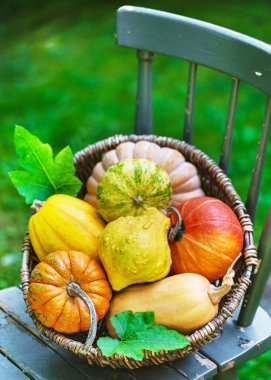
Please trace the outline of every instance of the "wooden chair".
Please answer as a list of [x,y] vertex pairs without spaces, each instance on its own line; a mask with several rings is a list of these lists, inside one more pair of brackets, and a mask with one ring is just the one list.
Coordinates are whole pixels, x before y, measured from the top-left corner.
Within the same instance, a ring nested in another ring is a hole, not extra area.
[[[237,379],[236,365],[261,354],[271,347],[271,320],[267,313],[258,305],[270,271],[271,259],[271,209],[267,217],[258,249],[259,255],[262,261],[258,272],[254,275],[253,284],[249,289],[242,306],[232,319],[227,321],[222,331],[221,336],[204,346],[197,353],[191,353],[183,358],[170,363],[131,370],[124,368],[113,369],[109,367],[91,366],[77,355],[44,337],[36,328],[26,309],[21,289],[13,287],[0,291],[0,379],[61,379],[66,380],[78,378],[82,379],[159,380],[192,380],[207,379],[215,375],[215,379]],[[137,101],[136,124],[135,130],[137,134],[151,133],[152,124],[151,95],[151,70],[154,54],[159,53],[180,58],[188,61],[190,66],[183,136],[187,142],[192,143],[194,102],[197,66],[200,64],[228,74],[232,77],[232,89],[220,164],[226,173],[230,155],[235,112],[240,81],[244,81],[267,93],[267,104],[259,140],[258,150],[246,204],[253,220],[259,195],[260,184],[271,118],[271,46],[238,33],[203,22],[163,12],[126,6],[119,9],[117,15],[117,41],[119,45],[138,49],[139,77]]]
[[[152,134],[152,63],[156,53],[179,58],[188,62],[190,68],[187,89],[183,138],[188,143],[193,143],[193,127],[194,107],[197,67],[201,65],[229,75],[232,79],[232,87],[229,105],[223,145],[221,150],[220,167],[227,173],[230,158],[231,146],[240,80],[244,81],[267,94],[267,100],[264,118],[260,134],[256,158],[247,197],[246,206],[249,213],[254,221],[259,195],[261,180],[271,121],[271,46],[260,41],[234,31],[208,23],[177,15],[150,9],[130,6],[125,6],[118,9],[117,16],[117,43],[121,46],[137,49],[139,68],[135,130],[136,134]],[[254,274],[253,283],[246,295],[239,313],[232,322],[227,323],[220,338],[205,346],[201,351],[214,362],[218,365],[220,371],[216,378],[229,380],[237,378],[236,365],[263,353],[271,347],[271,320],[265,311],[258,306],[270,271],[271,261],[271,208],[270,208],[262,233],[258,251],[261,264],[257,274]]]

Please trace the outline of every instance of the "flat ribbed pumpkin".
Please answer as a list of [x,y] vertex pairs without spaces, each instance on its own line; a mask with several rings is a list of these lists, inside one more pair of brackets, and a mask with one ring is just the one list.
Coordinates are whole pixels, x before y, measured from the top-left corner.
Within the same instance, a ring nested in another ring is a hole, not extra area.
[[98,204],[98,209],[103,218],[108,222],[116,219],[122,216],[135,216],[140,215],[146,210],[152,207],[156,207],[158,209],[162,209],[168,205],[172,194],[172,189],[167,172],[151,161],[146,159],[124,159],[109,168],[102,178],[98,186],[97,194]]
[[181,203],[188,199],[204,195],[204,193],[201,187],[201,182],[197,172],[197,168],[191,163],[186,161],[185,158],[178,150],[166,147],[161,147],[155,143],[143,140],[135,143],[130,141],[124,142],[120,144],[114,149],[105,153],[101,162],[98,162],[93,169],[92,174],[88,179],[86,184],[87,192],[85,199],[87,202],[97,208],[97,189],[102,177],[111,166],[117,164],[120,160],[127,159],[147,159],[155,163],[161,168],[165,170],[169,176],[173,192],[171,199],[171,204],[176,207]]
[[30,306],[42,324],[59,332],[69,334],[88,330],[90,322],[89,310],[84,301],[77,297],[70,296],[66,288],[69,283],[73,282],[77,283],[93,302],[96,312],[97,321],[104,317],[109,307],[112,294],[110,286],[103,269],[97,260],[93,259],[89,256],[77,251],[57,251],[46,256],[46,258],[35,267],[32,272],[30,278],[30,284],[28,292],[28,299]]
[[61,194],[57,194],[50,197],[44,202],[35,201],[32,206],[37,212],[31,216],[29,223],[29,236],[35,252],[41,261],[48,253],[60,250],[77,250],[89,255],[94,258],[98,258],[98,239],[105,226],[96,209],[87,203],[77,198],[70,196]]
[[[170,241],[172,264],[171,272],[174,274],[189,273],[196,273],[205,277],[211,282],[219,279],[224,276],[231,264],[241,251],[243,246],[243,232],[238,219],[232,209],[217,198],[205,197],[198,197],[185,201],[178,209],[181,216],[181,224],[174,229],[174,241]],[[176,214],[171,214],[173,225],[177,222]]]

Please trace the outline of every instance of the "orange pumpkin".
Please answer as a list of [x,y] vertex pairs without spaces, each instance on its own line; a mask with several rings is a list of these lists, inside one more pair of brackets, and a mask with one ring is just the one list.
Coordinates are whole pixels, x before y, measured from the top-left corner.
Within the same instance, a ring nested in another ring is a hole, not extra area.
[[[239,254],[243,246],[243,234],[241,226],[235,214],[230,207],[218,199],[204,196],[187,200],[177,208],[181,216],[181,224],[175,228],[175,235],[174,240],[170,242],[172,261],[172,265],[171,270],[172,274],[189,273],[196,273],[202,275],[212,282],[224,276],[234,260]],[[172,212],[171,217],[173,224],[176,224],[177,220],[176,214]]]
[[90,318],[89,309],[81,298],[69,295],[67,287],[71,282],[75,282],[89,297],[93,302],[96,312],[97,321],[104,317],[109,307],[112,294],[110,286],[105,273],[99,262],[87,255],[77,251],[57,251],[46,256],[43,261],[36,265],[31,274],[28,295],[28,299],[30,306],[42,324],[59,332],[69,334],[89,330]]

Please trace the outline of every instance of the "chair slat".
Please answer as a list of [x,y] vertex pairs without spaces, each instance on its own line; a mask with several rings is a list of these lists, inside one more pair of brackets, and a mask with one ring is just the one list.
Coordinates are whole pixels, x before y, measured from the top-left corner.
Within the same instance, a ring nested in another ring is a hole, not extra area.
[[139,62],[139,72],[137,96],[137,107],[136,111],[135,132],[137,134],[152,134],[152,67],[153,53],[147,51],[143,51],[139,50],[137,54]]
[[192,62],[190,64],[189,71],[189,75],[187,93],[186,103],[185,114],[184,127],[183,136],[183,140],[192,145],[193,137],[194,113],[195,88],[196,84],[197,66],[198,65]]
[[221,153],[220,162],[220,166],[224,171],[226,173],[228,172],[228,168],[229,164],[232,141],[232,138],[234,126],[236,111],[237,102],[239,89],[240,80],[236,78],[232,78],[232,86],[231,91],[230,102],[228,112],[226,127],[223,144]]
[[266,283],[268,279],[270,273],[271,263],[271,207],[270,207],[264,226],[261,237],[258,249],[258,255],[261,262],[260,267],[257,273],[253,276],[252,280],[252,284],[246,293],[242,306],[238,319],[237,324],[244,327],[251,325],[252,323],[265,288]]
[[254,221],[255,217],[256,209],[258,201],[260,185],[261,181],[263,167],[267,145],[269,132],[271,123],[271,96],[267,97],[267,102],[263,124],[261,130],[260,137],[258,145],[257,153],[252,175],[246,204],[247,210],[251,217],[251,220]]
[[117,20],[117,43],[122,46],[173,56],[179,58],[221,71],[248,83],[258,88],[271,95],[271,73],[270,68],[271,46],[248,36],[222,27],[198,20],[165,12],[140,7],[124,6],[118,9]]

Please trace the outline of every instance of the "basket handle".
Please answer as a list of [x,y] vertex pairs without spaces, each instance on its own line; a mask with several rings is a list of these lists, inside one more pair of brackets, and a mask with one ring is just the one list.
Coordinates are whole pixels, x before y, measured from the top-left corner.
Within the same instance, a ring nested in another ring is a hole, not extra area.
[[97,329],[97,324],[96,311],[93,303],[89,296],[84,292],[78,284],[74,282],[70,282],[67,286],[66,289],[69,295],[73,297],[77,296],[83,300],[87,306],[89,310],[90,316],[90,326],[86,341],[85,342],[82,347],[82,350],[87,352],[92,345],[96,337]]

